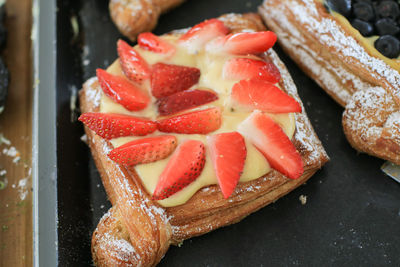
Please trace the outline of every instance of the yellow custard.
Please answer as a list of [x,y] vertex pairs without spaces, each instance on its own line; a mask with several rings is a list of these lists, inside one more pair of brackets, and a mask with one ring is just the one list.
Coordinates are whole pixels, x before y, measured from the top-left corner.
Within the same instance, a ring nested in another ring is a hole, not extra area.
[[[230,98],[231,87],[239,80],[225,80],[222,76],[222,66],[229,58],[236,57],[232,55],[222,55],[208,54],[203,51],[199,51],[194,54],[190,54],[183,48],[176,44],[176,52],[173,57],[155,53],[144,50],[137,46],[135,48],[150,65],[159,62],[200,68],[201,74],[199,82],[194,88],[207,88],[215,91],[220,99],[195,109],[203,109],[207,107],[220,107],[222,111],[222,124],[220,128],[211,134],[236,131],[238,125],[251,114],[251,111],[239,108],[231,103]],[[180,191],[169,197],[163,200],[158,201],[159,204],[165,207],[177,206],[183,204],[195,194],[200,188],[217,183],[217,179],[212,165],[211,158],[206,148],[206,160],[204,168],[200,176],[192,183]],[[264,156],[250,143],[246,140],[247,156],[243,173],[239,182],[251,181],[264,175],[270,171],[270,167]],[[150,194],[154,191],[159,177],[168,162],[170,157],[166,159],[146,164],[142,164],[134,166],[145,188]],[[159,118],[154,98],[146,109],[138,112],[131,112],[126,109],[103,94],[100,104],[100,112],[107,113],[119,113],[150,118],[154,120]],[[279,124],[291,140],[295,130],[295,119],[292,113],[285,114],[270,114],[271,117]],[[189,139],[201,140],[207,147],[206,135],[192,134],[192,135],[172,133],[178,138],[178,145],[182,140]],[[124,137],[110,140],[114,147],[118,147],[132,140],[143,138],[144,137]],[[114,74],[124,76],[121,69],[118,59],[106,70]],[[172,43],[176,43],[177,36],[164,36],[160,38],[166,39]],[[148,82],[141,86],[150,93],[150,83]],[[148,136],[163,135],[164,133],[158,131]]]

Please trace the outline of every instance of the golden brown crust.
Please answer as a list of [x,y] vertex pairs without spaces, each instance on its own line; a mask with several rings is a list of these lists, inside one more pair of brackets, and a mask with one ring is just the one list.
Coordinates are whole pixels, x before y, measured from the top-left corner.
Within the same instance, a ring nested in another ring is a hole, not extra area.
[[388,64],[382,60],[380,55],[363,45],[362,36],[351,29],[351,25],[346,21],[334,17],[327,11],[321,2],[313,0],[265,0],[259,11],[269,28],[277,33],[279,42],[287,54],[334,99],[345,108],[342,122],[345,134],[351,145],[357,150],[400,164],[400,129],[398,121],[399,115],[399,100],[400,78],[398,63]]
[[138,34],[144,32],[151,31],[156,25],[160,15],[177,6],[186,0],[111,0],[109,4],[110,14],[112,19],[120,32],[134,42]]
[[[177,207],[163,208],[151,200],[151,196],[146,192],[135,172],[120,166],[108,159],[107,152],[112,148],[110,143],[103,139],[87,128],[85,129],[94,159],[113,207],[102,219],[93,235],[92,244],[93,258],[98,266],[108,266],[117,265],[121,266],[134,265],[152,266],[158,262],[171,244],[176,244],[188,238],[206,233],[213,230],[236,222],[253,212],[276,200],[303,183],[317,171],[328,159],[326,154],[315,134],[305,113],[296,114],[296,132],[292,140],[303,158],[305,172],[298,180],[289,180],[277,171],[272,171],[264,177],[245,183],[239,184],[231,197],[227,200],[223,198],[218,186],[214,185],[206,187],[200,190],[186,203]],[[95,112],[99,110],[99,100],[102,93],[95,78],[91,78],[84,86],[80,94],[81,112]],[[221,18],[234,31],[236,25],[241,29],[259,30],[263,29],[260,18],[256,15],[237,15],[229,14]],[[264,55],[265,60],[270,60],[280,69],[282,76],[281,87],[300,102],[296,89],[284,65],[272,50]],[[125,247],[124,253],[118,255],[118,249],[122,242]]]

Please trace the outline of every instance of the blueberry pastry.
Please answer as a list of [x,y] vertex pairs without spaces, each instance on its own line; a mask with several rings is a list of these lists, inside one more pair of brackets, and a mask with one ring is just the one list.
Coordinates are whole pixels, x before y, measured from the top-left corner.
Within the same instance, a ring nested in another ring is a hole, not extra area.
[[277,37],[273,32],[265,30],[260,17],[255,14],[229,14],[216,19],[207,20],[189,29],[159,36],[147,32],[138,35],[138,44],[134,47],[121,40],[117,44],[119,57],[107,70],[97,69],[97,75],[85,83],[80,94],[82,115],[78,119],[84,123],[89,145],[109,198],[113,206],[100,221],[92,236],[92,254],[96,266],[154,266],[159,262],[170,245],[176,245],[184,240],[239,221],[251,213],[278,199],[306,181],[326,162],[328,158],[305,113],[295,86],[286,68],[272,49]]
[[345,108],[342,121],[344,131],[349,142],[356,150],[400,164],[400,113],[399,109],[400,101],[400,10],[398,1],[352,0],[265,0],[258,10],[268,27],[278,35],[278,40],[283,48],[302,69],[310,76],[332,97]]

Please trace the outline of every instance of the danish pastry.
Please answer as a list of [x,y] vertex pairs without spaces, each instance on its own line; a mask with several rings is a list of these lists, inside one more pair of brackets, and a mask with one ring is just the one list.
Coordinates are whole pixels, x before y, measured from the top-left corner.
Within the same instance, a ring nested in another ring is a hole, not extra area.
[[399,16],[399,7],[397,1],[363,1],[297,0],[265,0],[258,10],[269,28],[278,35],[278,39],[285,52],[335,100],[345,108],[342,121],[344,132],[351,145],[358,150],[400,165],[400,83],[399,64],[400,42],[395,36],[400,29],[395,21]]
[[121,33],[133,41],[134,41],[139,33],[150,31],[156,26],[159,16],[184,2],[186,0],[110,0],[109,5],[110,14],[113,21]]
[[251,213],[278,199],[306,181],[327,162],[328,158],[307,117],[294,84],[284,65],[271,48],[276,40],[275,34],[266,30],[257,14],[229,14],[216,19],[207,20],[188,30],[181,30],[159,37],[149,33],[139,34],[137,46],[132,47],[122,41],[118,42],[119,59],[106,70],[97,70],[97,76],[87,81],[80,93],[81,115],[80,120],[84,123],[89,145],[112,207],[101,219],[92,237],[92,253],[96,266],[121,266],[129,265],[152,266],[159,262],[171,244],[175,245],[184,240],[239,221]]

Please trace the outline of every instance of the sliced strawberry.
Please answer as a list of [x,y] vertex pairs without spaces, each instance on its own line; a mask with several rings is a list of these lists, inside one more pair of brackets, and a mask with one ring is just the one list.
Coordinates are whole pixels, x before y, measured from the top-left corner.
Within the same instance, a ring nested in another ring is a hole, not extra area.
[[166,54],[173,54],[176,50],[174,46],[166,41],[155,35],[149,32],[147,32],[139,34],[138,39],[138,43],[141,48],[148,50],[152,52]]
[[293,98],[271,83],[264,81],[256,79],[249,80],[242,80],[236,84],[232,87],[231,98],[239,104],[248,107],[252,109],[258,109],[267,112],[278,113],[301,112],[301,107],[299,103]]
[[172,117],[158,121],[158,130],[165,132],[170,132],[186,134],[206,134],[216,130],[221,126],[221,112],[219,108],[208,108],[210,109],[201,110],[183,114]]
[[121,66],[124,73],[130,80],[140,83],[149,78],[150,78],[150,69],[146,61],[141,57],[137,51],[123,40],[118,40],[117,44],[117,48]]
[[158,63],[153,66],[153,71],[151,77],[151,88],[153,96],[157,98],[165,97],[184,90],[188,89],[192,86],[197,83],[200,77],[200,70],[196,68],[162,63]]
[[217,19],[210,19],[196,25],[191,28],[191,29],[179,38],[179,43],[187,48],[190,52],[195,52],[202,48],[204,45],[206,43],[214,38],[224,36],[229,33],[229,29],[225,26],[223,22]]
[[96,69],[97,77],[101,87],[104,93],[115,101],[123,106],[127,109],[131,111],[136,111],[144,109],[148,105],[150,101],[150,97],[139,88],[132,83],[122,77],[111,74],[106,71],[101,69]]
[[263,154],[268,161],[271,167],[288,177],[288,178],[295,179],[299,177],[303,174],[303,163],[300,155],[293,144],[277,123],[276,123],[268,116],[259,111],[254,111],[250,116],[239,125],[238,130],[241,134],[251,141],[256,148]]
[[201,141],[193,140],[186,140],[178,146],[159,178],[159,180],[154,191],[153,196],[153,200],[161,200],[169,197],[182,189],[194,181],[201,173],[205,164],[205,150],[204,145]]
[[247,153],[245,142],[243,137],[237,132],[231,132],[227,133],[223,133],[210,136],[207,137],[208,144],[211,154],[211,158],[218,181],[219,185],[224,196],[224,198],[228,198],[233,192],[238,182],[243,171],[244,166]]
[[263,31],[261,32],[245,32],[230,34],[224,37],[217,38],[206,45],[206,50],[213,53],[222,53],[239,54],[243,55],[248,54],[257,54],[265,52],[273,46],[277,40],[277,36],[273,32],[269,31]]
[[141,136],[149,134],[153,132],[157,129],[157,124],[154,122],[149,120],[126,115],[109,113],[84,113],[78,119],[85,124],[89,128],[95,132],[100,136],[106,139],[111,139],[126,136]]
[[273,63],[269,62],[265,62],[261,60],[257,60],[248,58],[232,58],[225,63],[223,69],[223,77],[226,79],[235,79],[239,80],[246,79],[257,78],[273,83],[277,83],[280,81],[281,77],[280,73],[277,67]]
[[158,111],[160,115],[164,116],[173,114],[185,110],[200,106],[218,99],[218,96],[214,92],[205,90],[193,89],[195,90],[188,90],[176,93],[167,97],[159,99],[158,104]]
[[162,135],[164,136],[151,137],[135,140],[127,143],[123,145],[112,150],[108,155],[110,159],[120,164],[129,166],[133,166],[138,164],[154,162],[166,158],[173,152],[177,145],[177,140],[175,136],[169,135]]

